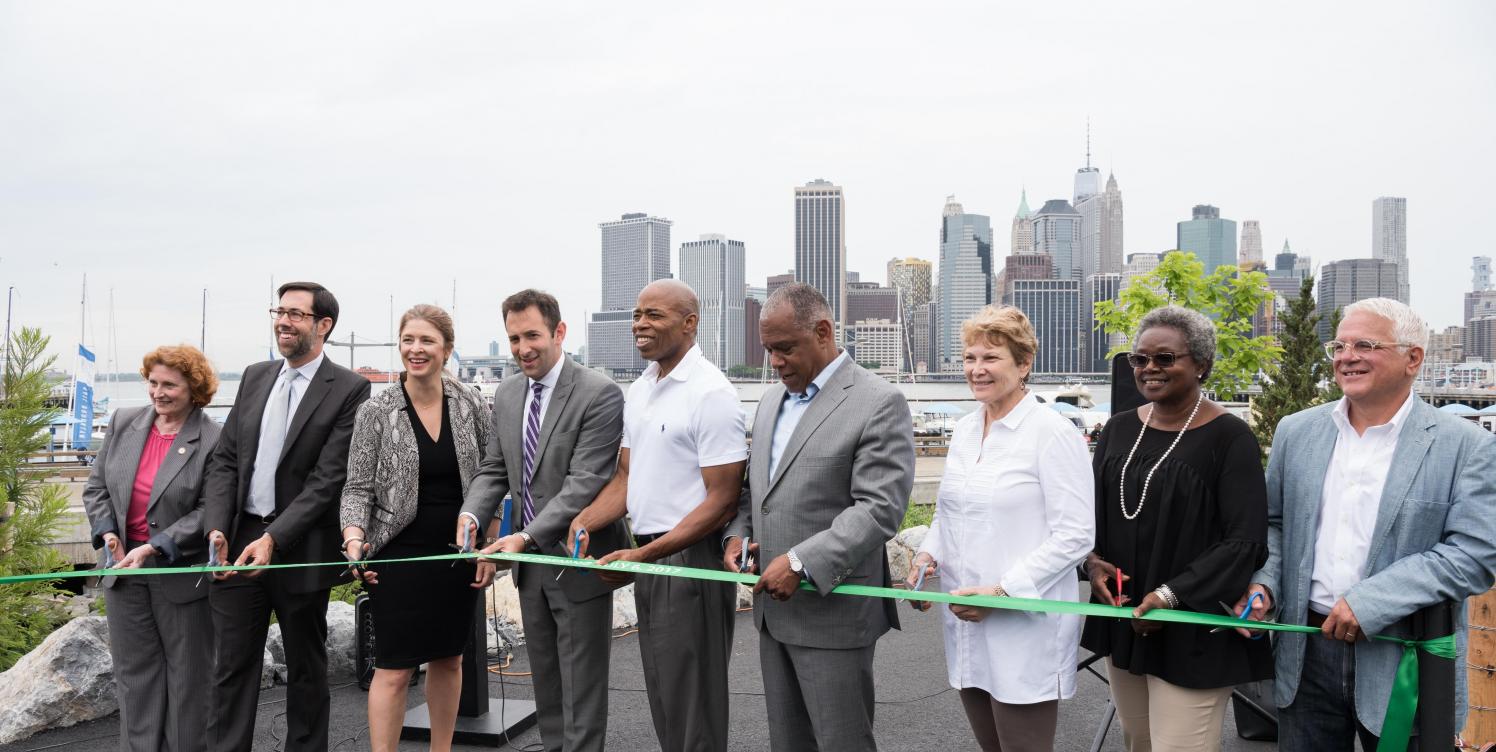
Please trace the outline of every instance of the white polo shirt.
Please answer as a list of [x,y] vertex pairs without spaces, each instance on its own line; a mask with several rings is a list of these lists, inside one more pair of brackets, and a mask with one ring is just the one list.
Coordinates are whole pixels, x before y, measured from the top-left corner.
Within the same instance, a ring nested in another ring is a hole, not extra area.
[[660,380],[658,364],[652,362],[627,391],[622,446],[630,450],[627,507],[635,535],[650,535],[668,532],[705,500],[706,489],[699,469],[747,460],[746,419],[734,388],[720,370],[702,355],[699,346],[693,345],[671,372]]

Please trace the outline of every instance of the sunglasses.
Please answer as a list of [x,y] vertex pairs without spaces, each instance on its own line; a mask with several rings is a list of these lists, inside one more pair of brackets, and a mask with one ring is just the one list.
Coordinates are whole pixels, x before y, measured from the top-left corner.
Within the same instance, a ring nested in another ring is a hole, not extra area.
[[1174,365],[1179,358],[1188,357],[1188,353],[1180,354],[1169,352],[1161,352],[1150,355],[1136,352],[1131,352],[1126,357],[1128,364],[1135,369],[1142,369],[1147,367],[1150,361],[1161,368],[1168,368]]

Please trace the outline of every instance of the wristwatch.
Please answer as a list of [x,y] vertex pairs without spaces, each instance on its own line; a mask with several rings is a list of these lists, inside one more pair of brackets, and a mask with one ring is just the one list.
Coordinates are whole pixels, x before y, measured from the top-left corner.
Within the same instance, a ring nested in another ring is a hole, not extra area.
[[804,568],[802,562],[793,550],[789,550],[786,554],[791,571],[803,578],[804,576]]
[[524,539],[526,548],[535,548],[535,543],[533,537],[527,532],[522,530],[515,534]]

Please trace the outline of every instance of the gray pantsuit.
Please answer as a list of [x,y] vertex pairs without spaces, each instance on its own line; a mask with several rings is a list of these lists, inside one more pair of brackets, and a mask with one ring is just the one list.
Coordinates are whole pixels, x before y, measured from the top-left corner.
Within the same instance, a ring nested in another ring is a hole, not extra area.
[[[636,578],[635,592],[642,663],[652,719],[662,749],[672,752],[727,749],[729,698],[727,679],[732,647],[736,593],[735,583],[642,575]],[[722,543],[711,536],[683,550],[658,560],[658,564],[709,569],[721,569]]]
[[179,752],[206,749],[207,692],[213,659],[212,622],[206,597],[178,604],[168,597],[160,576],[119,577],[115,586],[104,591],[113,664],[120,701],[120,749]]
[[[207,701],[214,638],[207,602],[208,584],[194,574],[109,576],[103,578],[113,670],[120,701],[122,750],[181,752],[206,749]],[[158,553],[145,561],[147,567],[200,565],[206,561],[198,503],[209,459],[221,429],[198,408],[188,415],[155,472],[146,509],[147,540],[137,540],[127,527],[136,474],[156,417],[153,407],[118,410],[85,486],[83,499],[95,547],[103,547],[105,534],[113,533],[130,550],[148,542]]]

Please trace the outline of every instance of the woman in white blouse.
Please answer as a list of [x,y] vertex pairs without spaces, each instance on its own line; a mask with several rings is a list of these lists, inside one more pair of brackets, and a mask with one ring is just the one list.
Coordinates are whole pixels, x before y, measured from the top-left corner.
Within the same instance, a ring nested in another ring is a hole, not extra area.
[[[1094,545],[1094,482],[1085,440],[1076,427],[1028,393],[1026,383],[1038,344],[1027,316],[1017,308],[987,306],[963,323],[964,372],[972,393],[983,408],[957,422],[940,487],[935,520],[912,566],[908,584],[913,585],[922,567],[929,576],[939,571],[943,588],[956,595],[977,594],[1078,601],[1076,568]],[[944,621],[949,681],[957,689],[980,748],[1005,752],[1053,749],[1059,699],[1073,696],[1081,617],[951,605]]]

